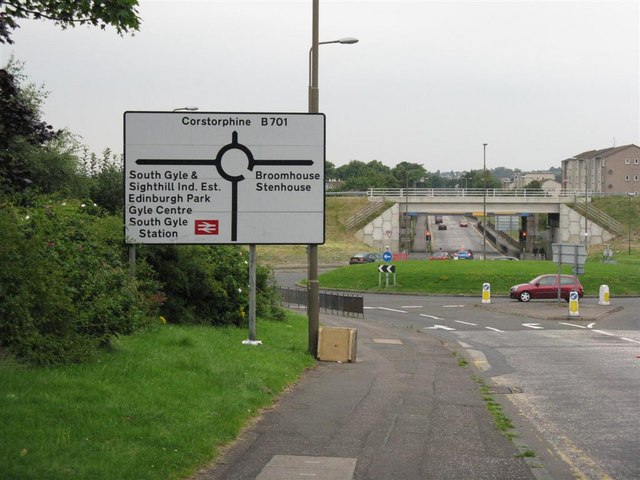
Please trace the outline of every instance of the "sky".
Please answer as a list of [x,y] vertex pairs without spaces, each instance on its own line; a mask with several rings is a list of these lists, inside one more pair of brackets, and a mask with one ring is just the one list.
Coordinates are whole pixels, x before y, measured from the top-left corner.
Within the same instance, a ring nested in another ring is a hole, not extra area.
[[[360,41],[353,45],[330,44],[319,46],[319,105],[326,118],[326,159],[338,167],[356,159],[367,163],[375,159],[390,167],[404,161],[424,165],[426,170],[444,172],[482,169],[484,158],[488,169],[500,166],[527,171],[559,167],[562,160],[584,151],[640,143],[640,4],[639,0],[576,1],[423,1],[320,0],[320,42],[355,36]],[[201,0],[141,0],[138,10],[143,23],[139,32],[121,37],[112,28],[80,27],[64,30],[47,21],[23,21],[13,35],[15,45],[0,45],[3,67],[12,54],[25,64],[24,72],[32,82],[43,85],[49,94],[43,106],[44,119],[56,128],[68,128],[97,154],[108,148],[117,154],[123,151],[123,112],[128,111],[167,111],[186,106],[197,106],[200,112],[307,112],[312,18],[311,0]]]

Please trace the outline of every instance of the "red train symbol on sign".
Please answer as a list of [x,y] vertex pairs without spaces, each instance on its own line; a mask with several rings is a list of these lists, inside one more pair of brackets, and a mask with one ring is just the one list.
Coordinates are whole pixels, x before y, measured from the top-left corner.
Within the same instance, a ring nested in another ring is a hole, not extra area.
[[219,235],[219,220],[195,220],[195,235]]

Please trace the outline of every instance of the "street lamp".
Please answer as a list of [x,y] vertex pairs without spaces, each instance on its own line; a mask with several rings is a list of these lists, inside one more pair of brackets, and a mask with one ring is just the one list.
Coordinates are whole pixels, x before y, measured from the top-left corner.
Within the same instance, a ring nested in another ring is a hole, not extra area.
[[486,156],[486,151],[487,143],[483,143],[483,260],[486,260],[486,230],[487,226],[486,217]]
[[[317,349],[319,330],[319,293],[318,270],[318,244],[308,244],[308,287],[307,295],[308,337],[308,352],[317,358]],[[357,39],[349,37],[331,41],[319,42],[319,0],[313,0],[312,7],[312,45],[309,52],[309,70],[308,109],[309,113],[319,113],[318,64],[318,45],[331,43],[348,44],[358,43]]]

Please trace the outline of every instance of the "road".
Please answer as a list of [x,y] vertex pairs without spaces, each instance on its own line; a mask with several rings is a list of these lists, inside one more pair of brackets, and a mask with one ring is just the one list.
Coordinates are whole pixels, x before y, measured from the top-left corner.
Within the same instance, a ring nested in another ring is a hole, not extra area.
[[[438,226],[433,223],[433,217],[430,217],[432,237],[432,247],[433,251],[437,251],[441,249],[448,252],[452,252],[462,248],[471,250],[478,259],[480,258],[483,250],[483,239],[482,235],[476,228],[476,224],[474,220],[467,219],[468,223],[468,227],[460,227],[460,221],[467,218],[460,215],[443,215],[443,224],[447,226],[447,230],[438,230]],[[487,256],[501,255],[488,241],[486,245]]]
[[[481,298],[461,297],[364,294],[365,321],[380,328],[408,328],[440,338],[454,351],[465,356],[478,374],[496,389],[497,398],[514,421],[519,435],[517,442],[531,447],[553,478],[606,479],[630,480],[640,478],[640,302],[637,298],[612,299],[612,308],[604,309],[608,313],[596,318],[558,318],[568,314],[567,304],[544,301],[525,303],[493,297],[490,305],[481,305]],[[299,280],[305,273],[278,274],[279,282],[291,285],[296,275]],[[599,308],[596,299],[588,298],[581,302],[582,310]],[[542,314],[551,311],[554,321]]]
[[[567,320],[546,320],[538,318],[541,307],[567,309],[566,305],[544,302],[519,303],[505,299],[492,299],[492,305],[483,307],[479,298],[405,296],[401,295],[365,295],[366,317],[369,322],[413,328],[425,333],[438,336],[459,352],[465,352],[471,363],[502,392],[507,393],[502,397],[510,402],[514,417],[520,421],[519,432],[551,471],[563,471],[560,462],[568,465],[576,478],[593,479],[640,479],[640,325],[638,299],[621,299],[614,302],[624,308],[595,321]],[[593,298],[584,301],[595,303]]]

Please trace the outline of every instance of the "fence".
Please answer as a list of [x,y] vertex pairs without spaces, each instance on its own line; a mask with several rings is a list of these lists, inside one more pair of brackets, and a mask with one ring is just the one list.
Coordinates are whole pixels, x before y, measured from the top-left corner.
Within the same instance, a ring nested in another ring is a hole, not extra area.
[[[360,295],[337,292],[321,291],[319,294],[319,300],[320,308],[324,313],[337,314],[345,316],[357,316],[364,317],[364,298]],[[306,289],[296,288],[280,287],[279,292],[282,302],[287,308],[304,308],[306,311],[308,293]]]

